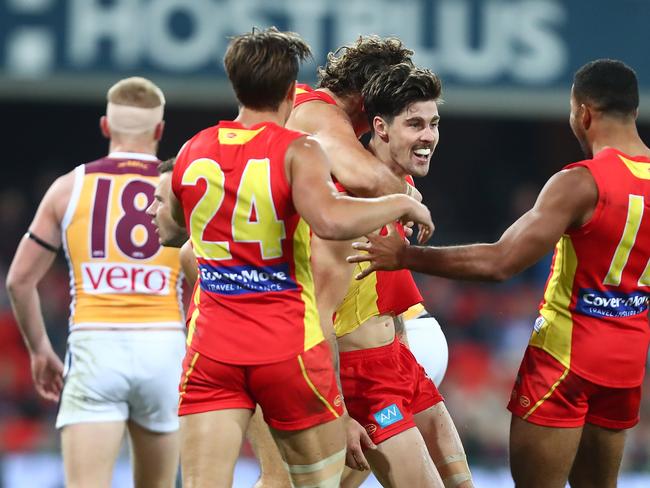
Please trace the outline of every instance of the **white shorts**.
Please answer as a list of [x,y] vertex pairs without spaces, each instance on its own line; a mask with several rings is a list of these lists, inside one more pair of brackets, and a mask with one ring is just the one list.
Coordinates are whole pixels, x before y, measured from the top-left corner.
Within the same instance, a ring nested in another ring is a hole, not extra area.
[[183,330],[164,331],[78,331],[71,334],[68,340],[68,349],[65,360],[64,385],[56,425],[58,429],[70,424],[94,422],[125,421],[129,419],[146,429],[155,432],[170,432],[178,430],[179,424],[177,413],[179,395],[178,390],[185,350],[185,335]]
[[428,316],[429,317],[417,318],[405,322],[405,329],[410,350],[420,364],[438,388],[443,379],[447,368],[448,360],[448,347],[446,339],[439,324],[435,318]]

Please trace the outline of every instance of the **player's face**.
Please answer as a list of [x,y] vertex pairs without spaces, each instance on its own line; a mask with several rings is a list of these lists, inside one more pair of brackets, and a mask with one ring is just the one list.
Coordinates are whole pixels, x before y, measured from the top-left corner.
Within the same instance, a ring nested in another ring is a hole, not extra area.
[[438,127],[440,118],[436,101],[431,100],[413,103],[405,110],[394,118],[392,122],[387,125],[388,144],[391,157],[394,163],[398,165],[407,174],[417,177],[425,176],[428,172],[431,158],[439,139],[439,131]]
[[177,244],[177,239],[179,234],[183,234],[183,231],[173,219],[169,203],[169,198],[171,190],[171,172],[162,173],[154,194],[154,200],[151,205],[147,208],[146,212],[150,216],[159,236],[159,241],[161,245],[172,245]]
[[570,116],[569,120],[570,126],[584,153],[587,158],[591,158],[593,157],[591,149],[587,141],[585,130],[581,122],[584,108],[575,98],[572,87],[570,99]]

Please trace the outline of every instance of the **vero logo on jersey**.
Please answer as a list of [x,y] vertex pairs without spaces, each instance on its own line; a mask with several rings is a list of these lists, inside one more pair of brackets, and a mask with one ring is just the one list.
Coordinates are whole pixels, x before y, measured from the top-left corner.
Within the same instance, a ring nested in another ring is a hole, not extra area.
[[81,263],[82,284],[84,292],[90,294],[131,294],[135,293],[159,295],[166,295],[170,294],[169,285],[171,271],[169,267],[161,266],[142,265],[126,263]]
[[199,268],[201,288],[206,291],[226,295],[235,295],[265,292],[279,292],[298,289],[297,284],[291,279],[288,263],[260,267],[249,265],[225,267],[216,267],[200,262]]
[[649,300],[650,296],[646,293],[638,292],[627,294],[617,292],[587,289],[581,289],[576,306],[576,311],[590,316],[599,317],[626,317],[640,314],[645,312],[648,308]]
[[393,424],[403,419],[403,415],[395,403],[389,406],[374,414],[373,415],[376,421],[380,427],[384,428]]

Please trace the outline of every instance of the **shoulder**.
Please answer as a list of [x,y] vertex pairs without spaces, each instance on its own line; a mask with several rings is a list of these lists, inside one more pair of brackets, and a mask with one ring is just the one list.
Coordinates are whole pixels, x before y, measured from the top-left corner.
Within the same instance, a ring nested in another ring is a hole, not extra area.
[[314,134],[341,130],[347,126],[352,132],[352,125],[345,111],[338,106],[321,100],[313,100],[302,104],[294,108],[287,124],[288,129],[298,130]]

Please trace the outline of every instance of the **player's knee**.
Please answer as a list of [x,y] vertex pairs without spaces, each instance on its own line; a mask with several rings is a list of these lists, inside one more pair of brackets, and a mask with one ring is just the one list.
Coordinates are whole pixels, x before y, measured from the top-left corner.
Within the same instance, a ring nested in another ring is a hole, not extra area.
[[472,477],[464,452],[452,455],[446,456],[435,463],[444,484],[445,488],[469,488],[473,487]]
[[339,488],[341,477],[344,467],[345,453],[345,449],[315,463],[307,465],[285,465],[290,475],[292,487],[297,488],[304,488],[308,487],[321,488]]

